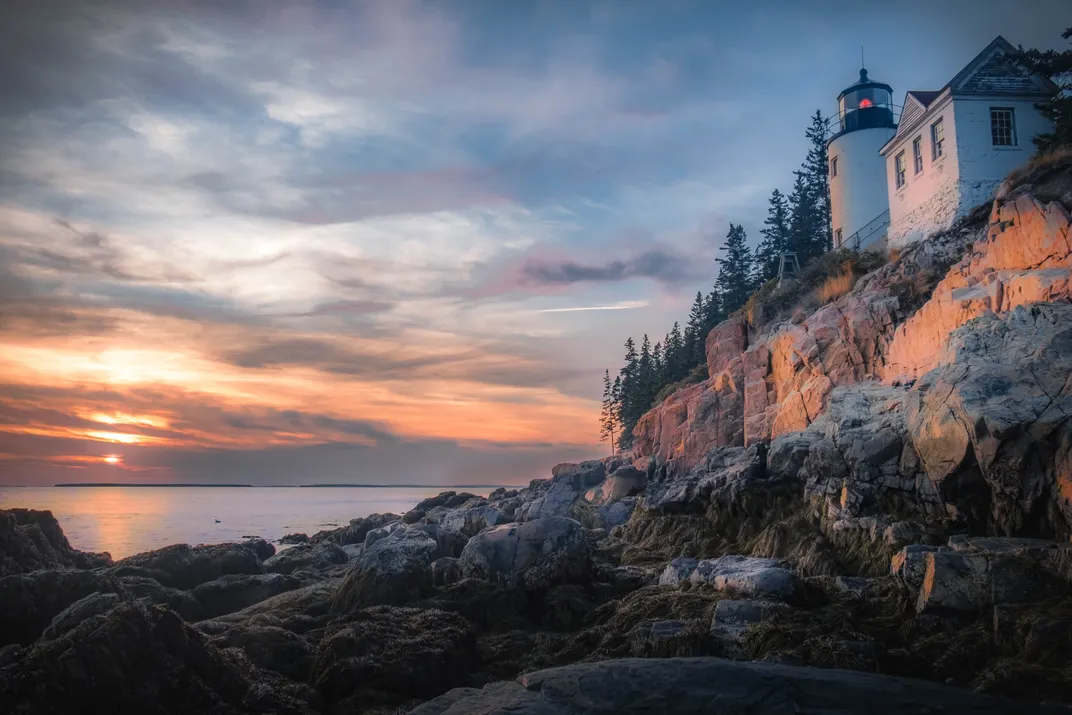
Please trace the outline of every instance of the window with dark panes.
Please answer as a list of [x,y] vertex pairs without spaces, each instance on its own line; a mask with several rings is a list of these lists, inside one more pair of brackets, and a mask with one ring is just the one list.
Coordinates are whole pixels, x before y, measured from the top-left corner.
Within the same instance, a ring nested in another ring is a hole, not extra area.
[[990,114],[992,141],[993,146],[1016,146],[1016,141],[1013,108],[990,108]]
[[904,151],[902,151],[895,156],[896,187],[900,188],[904,186],[906,182],[906,174],[905,155]]

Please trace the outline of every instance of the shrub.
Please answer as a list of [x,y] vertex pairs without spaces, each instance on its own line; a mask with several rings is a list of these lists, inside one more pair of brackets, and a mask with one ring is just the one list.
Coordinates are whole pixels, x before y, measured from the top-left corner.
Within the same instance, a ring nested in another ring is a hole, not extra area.
[[850,291],[854,284],[855,280],[851,264],[846,263],[838,274],[829,277],[815,290],[820,303],[824,305],[844,295]]

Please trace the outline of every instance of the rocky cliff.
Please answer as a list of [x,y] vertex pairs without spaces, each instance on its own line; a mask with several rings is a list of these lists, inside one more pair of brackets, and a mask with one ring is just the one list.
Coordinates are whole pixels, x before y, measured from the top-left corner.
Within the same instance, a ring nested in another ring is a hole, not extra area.
[[1027,184],[1005,191],[989,208],[975,212],[949,231],[910,246],[884,266],[860,279],[850,292],[807,315],[758,329],[740,314],[717,326],[707,337],[708,379],[671,395],[641,418],[635,429],[634,456],[686,472],[699,464],[712,447],[748,446],[807,428],[826,410],[833,388],[864,383],[908,384],[936,368],[952,362],[950,334],[976,318],[1007,313],[1019,306],[1067,301],[1072,293],[1069,225],[1072,202],[1067,169],[1057,167],[1038,177],[1039,185]]

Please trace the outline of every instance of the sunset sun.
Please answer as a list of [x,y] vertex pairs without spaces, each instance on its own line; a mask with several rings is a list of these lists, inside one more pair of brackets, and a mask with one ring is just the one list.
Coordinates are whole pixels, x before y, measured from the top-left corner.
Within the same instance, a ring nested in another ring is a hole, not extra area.
[[120,457],[114,455],[104,456],[103,460],[107,463],[110,464],[117,464],[121,461]]

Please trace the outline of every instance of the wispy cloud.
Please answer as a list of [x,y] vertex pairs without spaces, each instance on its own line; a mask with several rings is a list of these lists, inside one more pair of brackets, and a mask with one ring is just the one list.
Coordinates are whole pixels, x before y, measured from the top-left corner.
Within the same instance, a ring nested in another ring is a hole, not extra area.
[[535,312],[544,313],[559,313],[616,310],[630,310],[648,307],[650,304],[646,301],[629,301],[610,305],[582,306],[574,307],[542,309]]

